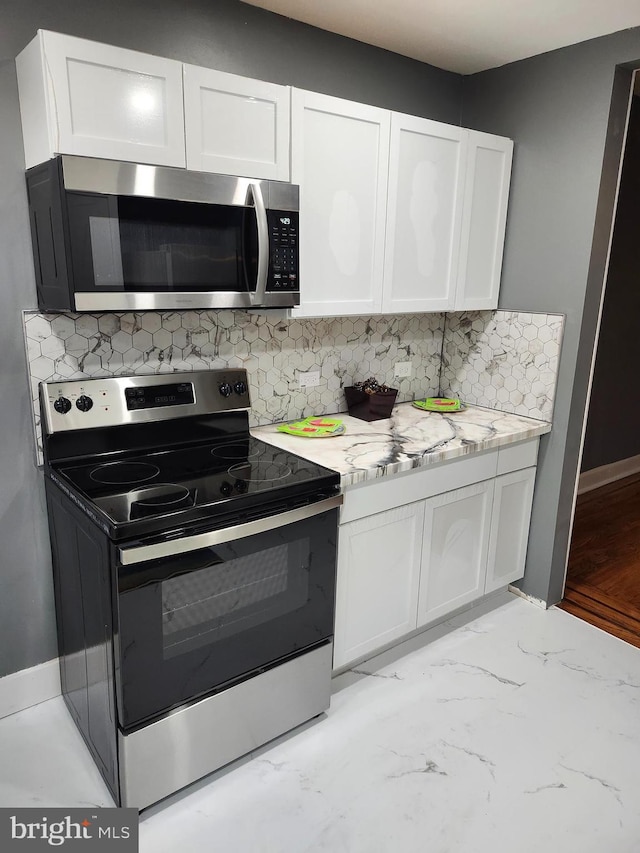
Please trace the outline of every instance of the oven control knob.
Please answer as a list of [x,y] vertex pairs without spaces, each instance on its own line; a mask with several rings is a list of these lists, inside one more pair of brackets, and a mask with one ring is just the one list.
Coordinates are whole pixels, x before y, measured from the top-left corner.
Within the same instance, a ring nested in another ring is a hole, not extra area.
[[247,387],[245,381],[237,381],[234,385],[234,391],[239,395],[244,395],[247,391]]
[[76,401],[76,408],[83,412],[87,412],[93,408],[93,400],[85,394],[81,394]]
[[237,492],[242,493],[246,492],[248,487],[246,482],[242,480],[237,480],[235,483],[235,488]]
[[93,400],[89,397],[85,395],[81,395],[76,401],[76,407],[81,411],[86,412],[90,410],[93,406]]
[[223,382],[219,387],[219,391],[223,397],[229,397],[232,393],[232,386],[227,382]]
[[224,481],[220,487],[220,491],[223,496],[228,497],[232,492],[232,485],[228,482]]
[[69,412],[71,408],[71,404],[70,400],[62,396],[61,396],[53,403],[55,411],[61,414],[65,414]]

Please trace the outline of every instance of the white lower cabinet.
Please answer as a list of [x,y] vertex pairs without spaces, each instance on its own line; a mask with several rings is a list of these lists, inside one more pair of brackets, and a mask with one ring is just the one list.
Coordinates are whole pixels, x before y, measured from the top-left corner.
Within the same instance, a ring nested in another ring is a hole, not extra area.
[[[334,651],[334,668],[338,669],[363,658],[470,603],[522,577],[524,571],[535,476],[538,438],[475,457],[454,461],[439,467],[448,475],[447,480],[461,487],[434,495],[438,466],[425,478],[425,470],[359,486],[346,491],[342,519],[339,533]],[[402,502],[402,496],[412,503],[390,506]],[[476,482],[479,473],[486,479]]]
[[493,480],[489,480],[427,499],[424,506],[425,517],[423,539],[421,578],[419,592],[417,625],[421,626],[481,596],[484,592],[487,552],[491,525],[493,490]]
[[488,554],[486,579],[484,592],[489,593],[523,576],[524,572],[536,469],[533,467],[498,476],[495,481],[491,531]]
[[336,606],[336,625],[334,645],[334,666],[339,667],[408,633],[416,628],[416,607],[420,570],[423,518],[423,504],[418,502],[363,518],[343,525],[340,529]]

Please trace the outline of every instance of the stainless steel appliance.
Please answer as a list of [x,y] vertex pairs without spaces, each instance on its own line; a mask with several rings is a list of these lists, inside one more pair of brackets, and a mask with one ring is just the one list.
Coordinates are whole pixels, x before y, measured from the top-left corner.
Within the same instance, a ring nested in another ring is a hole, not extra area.
[[62,688],[66,703],[118,804],[146,807],[325,710],[329,706],[333,627],[338,509],[341,502],[339,475],[253,438],[248,431],[249,384],[244,370],[217,371],[41,383],[41,404],[44,425],[45,479],[52,550]]
[[26,172],[39,308],[43,310],[110,311],[222,308],[287,307],[299,305],[298,234],[299,188],[292,184],[194,172],[182,169],[61,155]]

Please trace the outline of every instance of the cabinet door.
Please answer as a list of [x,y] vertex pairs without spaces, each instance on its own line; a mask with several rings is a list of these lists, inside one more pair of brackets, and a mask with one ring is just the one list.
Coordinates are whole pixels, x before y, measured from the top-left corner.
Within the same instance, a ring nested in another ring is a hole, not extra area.
[[419,502],[374,515],[340,526],[339,536],[334,651],[334,667],[340,667],[406,634],[416,628],[416,612],[422,538],[423,504]]
[[487,564],[487,574],[484,592],[488,593],[523,577],[524,573],[536,469],[528,468],[497,477],[495,481],[494,501]]
[[267,179],[289,180],[290,93],[287,87],[191,65],[184,65],[184,94],[187,167],[196,170]]
[[493,481],[489,480],[430,498],[425,501],[425,517],[423,539],[423,551],[418,608],[418,625],[424,625],[432,620],[482,596],[484,591],[488,542],[490,527],[493,490]]
[[393,112],[391,122],[389,182],[384,273],[383,310],[387,312],[449,311],[454,306],[461,227],[468,131],[461,128]]
[[469,130],[463,223],[455,307],[458,310],[483,310],[497,307],[501,272],[513,148],[513,142],[509,139]]
[[315,93],[292,89],[292,182],[300,184],[300,272],[301,306],[293,312],[298,316],[333,316],[379,313],[381,305],[387,186],[390,113],[381,109]]
[[46,31],[39,31],[38,36],[21,54],[17,61],[27,167],[46,160],[58,153],[65,153],[163,165],[184,166],[185,160],[182,88],[182,66],[179,62]]

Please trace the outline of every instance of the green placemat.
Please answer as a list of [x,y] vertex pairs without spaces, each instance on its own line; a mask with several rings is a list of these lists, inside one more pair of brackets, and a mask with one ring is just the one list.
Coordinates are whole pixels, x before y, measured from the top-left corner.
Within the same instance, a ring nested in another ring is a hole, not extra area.
[[421,410],[439,412],[444,413],[462,411],[466,408],[459,398],[451,398],[431,397],[423,400],[417,400],[413,401],[413,405]]
[[342,421],[338,419],[314,416],[311,416],[301,420],[293,422],[281,424],[277,427],[277,431],[283,432],[292,435],[308,438],[322,438],[335,437],[345,432],[345,427]]

